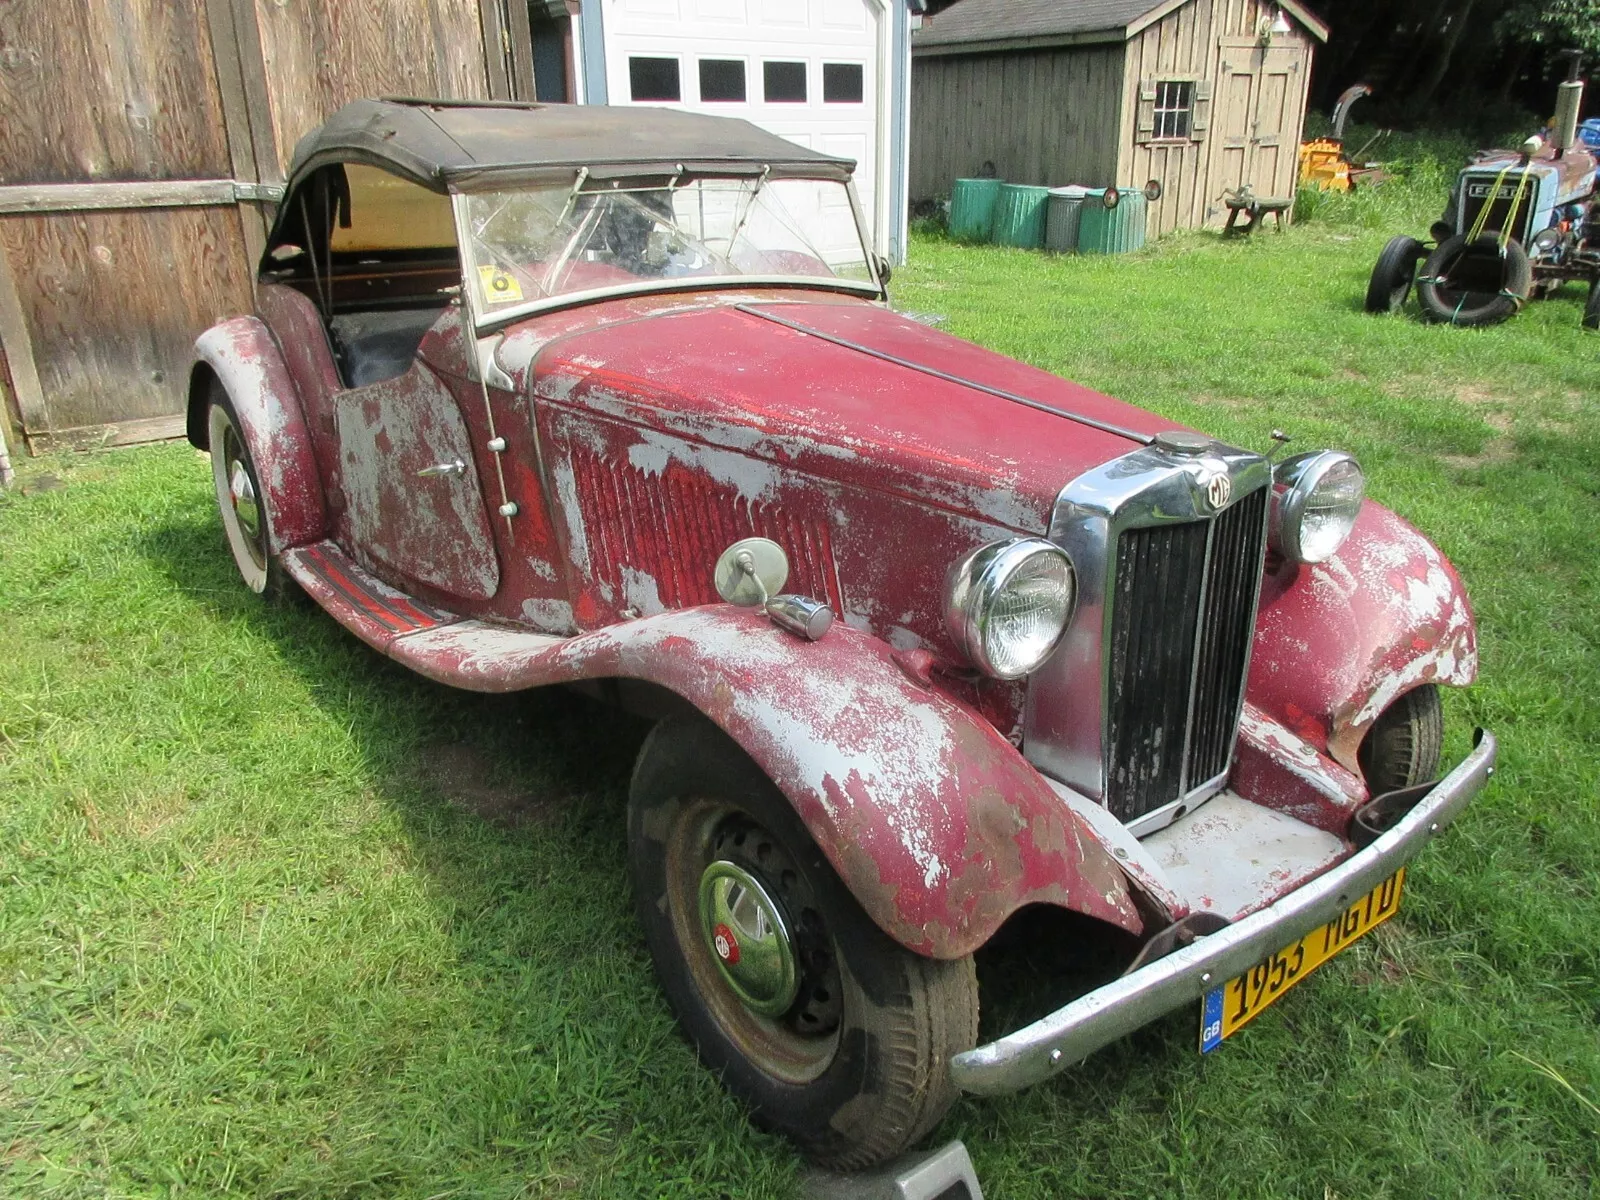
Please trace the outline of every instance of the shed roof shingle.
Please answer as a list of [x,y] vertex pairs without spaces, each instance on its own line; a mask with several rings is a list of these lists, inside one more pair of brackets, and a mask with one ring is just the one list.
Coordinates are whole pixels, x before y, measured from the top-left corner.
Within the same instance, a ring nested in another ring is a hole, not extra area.
[[[1029,39],[1072,38],[1104,34],[1106,41],[1125,34],[1129,26],[1153,11],[1169,7],[1163,0],[959,0],[929,19],[912,36],[913,49],[987,43],[1010,43]],[[1302,4],[1292,0],[1279,0],[1280,8],[1303,23],[1320,40],[1327,40],[1327,26]]]
[[933,45],[1074,34],[1119,30],[1157,5],[1160,0],[959,0],[948,9],[931,18],[914,35],[915,45]]

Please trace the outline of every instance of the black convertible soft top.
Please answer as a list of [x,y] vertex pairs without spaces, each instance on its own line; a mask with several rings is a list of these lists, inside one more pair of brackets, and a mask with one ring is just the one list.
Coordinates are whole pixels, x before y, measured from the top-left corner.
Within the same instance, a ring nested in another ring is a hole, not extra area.
[[291,191],[308,173],[333,162],[355,162],[380,167],[438,192],[555,175],[571,176],[586,167],[592,176],[748,173],[847,180],[855,162],[815,152],[739,119],[651,107],[454,101],[415,99],[354,100],[297,143],[290,172]]

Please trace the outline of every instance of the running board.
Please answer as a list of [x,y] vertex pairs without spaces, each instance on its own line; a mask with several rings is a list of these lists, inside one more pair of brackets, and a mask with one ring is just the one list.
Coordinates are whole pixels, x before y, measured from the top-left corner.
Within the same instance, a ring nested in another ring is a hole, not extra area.
[[[290,576],[341,625],[377,651],[437,682],[474,691],[503,692],[568,681],[576,676],[572,664],[558,653],[571,644],[571,639],[479,621],[432,607],[383,583],[359,566],[330,540],[282,552],[281,563]],[[608,648],[615,639],[607,636],[599,641]]]
[[387,654],[396,638],[461,621],[461,617],[425,604],[387,585],[360,567],[332,542],[325,540],[283,552],[279,558],[284,569],[332,617],[366,643]]

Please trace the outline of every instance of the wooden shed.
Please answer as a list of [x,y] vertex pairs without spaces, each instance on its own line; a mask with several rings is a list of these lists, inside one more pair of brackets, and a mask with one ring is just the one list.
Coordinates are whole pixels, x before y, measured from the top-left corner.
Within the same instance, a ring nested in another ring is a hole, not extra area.
[[910,174],[913,201],[947,195],[954,179],[992,171],[1008,181],[1033,184],[1141,187],[1152,178],[1162,183],[1163,199],[1150,206],[1149,235],[1225,222],[1224,191],[1249,184],[1258,196],[1291,196],[1295,183],[1313,46],[1327,40],[1328,26],[1296,0],[959,0],[913,32]]

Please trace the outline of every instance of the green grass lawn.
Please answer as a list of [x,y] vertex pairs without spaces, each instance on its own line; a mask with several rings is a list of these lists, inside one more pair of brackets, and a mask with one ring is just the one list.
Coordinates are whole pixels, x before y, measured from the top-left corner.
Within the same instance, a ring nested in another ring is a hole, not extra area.
[[[805,1169],[784,1143],[754,1131],[674,1030],[632,919],[623,863],[625,781],[644,727],[564,694],[492,699],[449,693],[382,661],[309,607],[264,608],[233,579],[202,460],[183,446],[23,463],[25,484],[51,471],[65,486],[0,498],[0,1195],[784,1196],[797,1193]],[[1600,1194],[1600,708],[1593,695],[1600,672],[1600,338],[1579,331],[1583,292],[1574,287],[1492,331],[1457,331],[1360,313],[1367,272],[1389,228],[1352,218],[1226,243],[1202,233],[1120,260],[1057,259],[920,238],[894,289],[901,307],[946,315],[947,329],[1254,448],[1280,426],[1303,448],[1334,444],[1361,456],[1373,494],[1430,532],[1463,571],[1482,623],[1482,683],[1446,698],[1452,755],[1479,722],[1502,737],[1502,768],[1483,800],[1415,866],[1404,912],[1211,1056],[1195,1054],[1195,1014],[1176,1015],[1043,1086],[1009,1099],[962,1101],[936,1135],[965,1139],[990,1197],[1564,1197]]]

